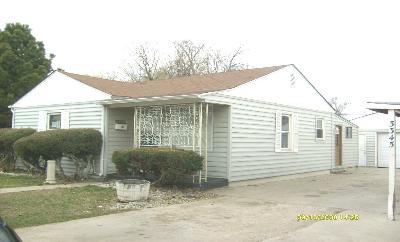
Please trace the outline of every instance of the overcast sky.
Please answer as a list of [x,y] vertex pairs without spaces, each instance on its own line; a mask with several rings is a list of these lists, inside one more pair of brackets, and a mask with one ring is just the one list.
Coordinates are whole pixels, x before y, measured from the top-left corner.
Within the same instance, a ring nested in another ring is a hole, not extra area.
[[164,50],[171,41],[188,39],[205,43],[229,52],[239,45],[244,47],[243,61],[254,67],[261,67],[294,63],[327,98],[337,96],[342,100],[350,101],[352,104],[348,112],[360,113],[364,101],[400,100],[400,77],[398,73],[400,52],[400,9],[396,1],[318,1],[250,1],[217,0],[181,1],[174,0],[162,1],[145,0],[141,1],[85,1],[81,0],[35,1],[6,0],[1,2],[0,21],[0,28],[11,22],[20,22],[29,25],[37,39],[43,41],[48,52],[56,55],[53,64],[53,68],[61,68],[71,72],[96,75],[118,71],[129,57],[129,51],[140,43],[149,42]]

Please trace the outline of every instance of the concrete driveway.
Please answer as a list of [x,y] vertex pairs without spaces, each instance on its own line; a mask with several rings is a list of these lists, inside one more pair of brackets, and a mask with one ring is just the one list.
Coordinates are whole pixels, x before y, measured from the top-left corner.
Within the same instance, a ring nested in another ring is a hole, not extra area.
[[[330,175],[330,174],[288,180],[268,182],[264,184],[222,188],[213,190],[220,195],[217,199],[197,201],[193,203],[134,211],[35,227],[17,229],[18,233],[24,241],[400,241],[400,225],[398,221],[393,222],[386,220],[387,194],[387,169],[367,168],[354,168],[343,174]],[[297,215],[302,214],[316,215],[334,213],[359,215],[359,221],[338,220],[334,221],[297,221]]]

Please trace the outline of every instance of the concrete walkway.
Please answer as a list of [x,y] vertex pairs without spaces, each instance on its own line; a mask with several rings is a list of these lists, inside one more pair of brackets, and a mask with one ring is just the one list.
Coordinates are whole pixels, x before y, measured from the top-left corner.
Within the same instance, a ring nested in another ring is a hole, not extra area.
[[0,194],[9,193],[22,192],[26,191],[43,190],[54,189],[59,188],[63,188],[80,187],[90,185],[97,185],[100,183],[72,183],[70,184],[60,184],[48,185],[36,186],[20,187],[4,188],[0,189]]
[[[17,229],[17,232],[24,241],[179,241],[400,241],[400,221],[391,222],[386,219],[387,193],[387,169],[359,169],[351,170],[344,174],[316,176],[285,181],[278,181],[255,185],[221,188],[214,191],[220,195],[217,199],[197,201],[193,203],[133,211],[122,213],[34,227]],[[343,214],[356,214],[360,217],[358,221],[339,220],[335,221],[297,221],[297,214],[317,215],[338,213]]]

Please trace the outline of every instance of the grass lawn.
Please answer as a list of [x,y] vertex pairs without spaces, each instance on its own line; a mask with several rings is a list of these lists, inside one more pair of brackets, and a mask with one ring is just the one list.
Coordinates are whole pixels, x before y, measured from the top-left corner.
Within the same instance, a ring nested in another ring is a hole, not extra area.
[[47,190],[12,193],[1,194],[0,199],[0,215],[14,228],[25,227],[50,223],[59,222],[76,219],[96,216],[118,212],[107,209],[108,205],[116,203],[117,198],[115,189],[111,188],[106,188],[90,185],[89,186],[74,188],[63,188]]
[[16,175],[0,174],[0,189],[3,188],[15,187],[28,186],[33,186],[42,185],[45,180],[45,178],[41,176],[21,175]]

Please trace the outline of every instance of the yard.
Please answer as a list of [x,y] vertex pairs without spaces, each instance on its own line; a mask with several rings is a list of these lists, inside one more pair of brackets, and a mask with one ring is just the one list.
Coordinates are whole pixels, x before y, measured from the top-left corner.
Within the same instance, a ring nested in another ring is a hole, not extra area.
[[11,226],[16,228],[64,221],[81,218],[96,216],[111,213],[103,208],[116,201],[116,193],[114,189],[110,188],[104,188],[96,186],[86,186],[77,188],[63,188],[48,190],[22,192],[2,194],[0,198],[0,214]]
[[42,176],[38,176],[21,174],[12,175],[8,174],[0,174],[0,189],[3,188],[17,187],[30,186],[34,186],[43,185],[44,180],[46,179]]
[[140,209],[148,207],[156,207],[182,203],[186,203],[205,198],[209,198],[215,195],[197,190],[188,189],[180,190],[176,189],[158,188],[152,188],[148,200],[128,203],[120,203],[117,201],[116,190],[111,187],[102,187],[94,185],[87,185],[89,186],[70,188],[60,188],[47,190],[20,192],[1,194],[0,199],[0,214],[12,227],[17,228],[66,221],[75,219],[91,217],[135,209]]
[[[178,204],[170,206],[127,212],[34,227],[17,229],[18,233],[24,241],[141,241],[300,241],[400,241],[399,229],[400,225],[399,221],[388,221],[386,217],[387,201],[387,169],[366,168],[350,169],[345,173],[335,175],[329,174],[271,182],[263,184],[220,188],[212,191],[220,196],[207,200],[202,200],[188,204]],[[305,221],[297,219],[300,214],[310,215],[355,214],[359,216],[359,220],[311,220]],[[397,211],[398,219],[400,215]]]

